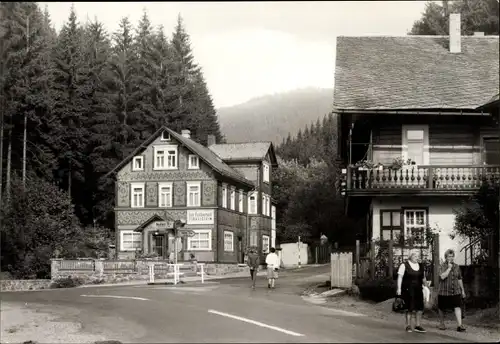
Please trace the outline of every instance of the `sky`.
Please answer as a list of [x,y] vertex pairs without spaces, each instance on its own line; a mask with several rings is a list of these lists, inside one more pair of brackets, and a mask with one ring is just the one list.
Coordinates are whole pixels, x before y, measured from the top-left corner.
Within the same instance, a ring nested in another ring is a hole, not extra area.
[[[175,26],[178,13],[182,16],[191,40],[195,61],[201,66],[216,108],[237,105],[255,97],[309,87],[334,88],[335,46],[337,36],[386,35],[398,36],[406,35],[415,20],[419,19],[425,7],[425,1],[336,1],[256,2],[74,2],[78,19],[82,22],[96,18],[103,23],[109,32],[117,30],[119,20],[127,15],[135,26],[146,9],[153,26],[164,25],[166,34],[170,36]],[[43,9],[47,5],[54,26],[59,30],[70,15],[71,2],[39,2]]]

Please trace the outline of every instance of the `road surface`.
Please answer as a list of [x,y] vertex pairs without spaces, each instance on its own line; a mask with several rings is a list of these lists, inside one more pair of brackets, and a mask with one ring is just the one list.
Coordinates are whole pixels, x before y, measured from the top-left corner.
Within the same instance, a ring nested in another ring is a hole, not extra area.
[[2,301],[10,304],[21,303],[31,305],[42,311],[48,311],[53,308],[65,309],[62,321],[81,323],[81,330],[91,334],[99,334],[110,340],[132,343],[243,342],[266,343],[273,342],[328,342],[332,343],[359,342],[385,343],[390,342],[461,342],[456,338],[434,330],[421,334],[404,332],[404,323],[390,323],[358,314],[323,307],[305,302],[299,295],[310,280],[324,271],[304,268],[303,270],[283,273],[274,290],[268,290],[266,280],[261,277],[255,290],[250,289],[249,279],[229,279],[203,284],[185,284],[177,287],[157,285],[95,287],[26,292],[2,293]]

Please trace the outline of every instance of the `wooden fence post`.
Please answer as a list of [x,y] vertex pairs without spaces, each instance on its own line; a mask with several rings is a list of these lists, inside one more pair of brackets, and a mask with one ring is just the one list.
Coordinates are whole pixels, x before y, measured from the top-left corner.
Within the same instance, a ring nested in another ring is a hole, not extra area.
[[440,262],[439,241],[439,234],[434,234],[433,237],[433,249],[432,253],[433,275],[433,279],[432,283],[434,287],[436,291],[439,283],[439,270]]
[[318,259],[319,250],[319,246],[316,246],[315,249],[315,263],[316,265],[319,264]]
[[389,276],[388,277],[392,279],[393,277],[394,260],[393,257],[393,241],[394,240],[390,239],[388,245],[388,272]]
[[370,245],[370,275],[372,279],[375,279],[375,241],[373,240],[371,240]]
[[360,268],[361,270],[360,263],[360,240],[356,240],[356,262],[355,260],[356,268],[356,277],[359,278],[360,278]]

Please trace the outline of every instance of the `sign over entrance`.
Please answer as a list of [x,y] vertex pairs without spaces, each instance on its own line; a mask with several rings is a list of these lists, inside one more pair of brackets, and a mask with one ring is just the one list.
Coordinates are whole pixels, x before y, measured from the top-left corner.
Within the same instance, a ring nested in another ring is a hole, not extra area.
[[214,222],[214,210],[212,209],[204,210],[206,209],[201,209],[197,210],[188,210],[187,213],[187,224],[213,224]]
[[174,222],[172,221],[157,221],[155,224],[156,231],[157,230],[164,230],[173,228],[174,224]]
[[186,229],[181,229],[183,230],[179,230],[179,236],[184,237],[192,237],[197,233],[192,230]]

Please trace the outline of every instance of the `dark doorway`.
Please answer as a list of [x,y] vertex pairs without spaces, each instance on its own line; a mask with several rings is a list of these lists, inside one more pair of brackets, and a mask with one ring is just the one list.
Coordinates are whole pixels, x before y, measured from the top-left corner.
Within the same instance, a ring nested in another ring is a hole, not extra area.
[[152,248],[154,253],[155,253],[160,257],[165,258],[166,248],[166,244],[165,235],[163,234],[153,234],[152,238],[153,243]]

